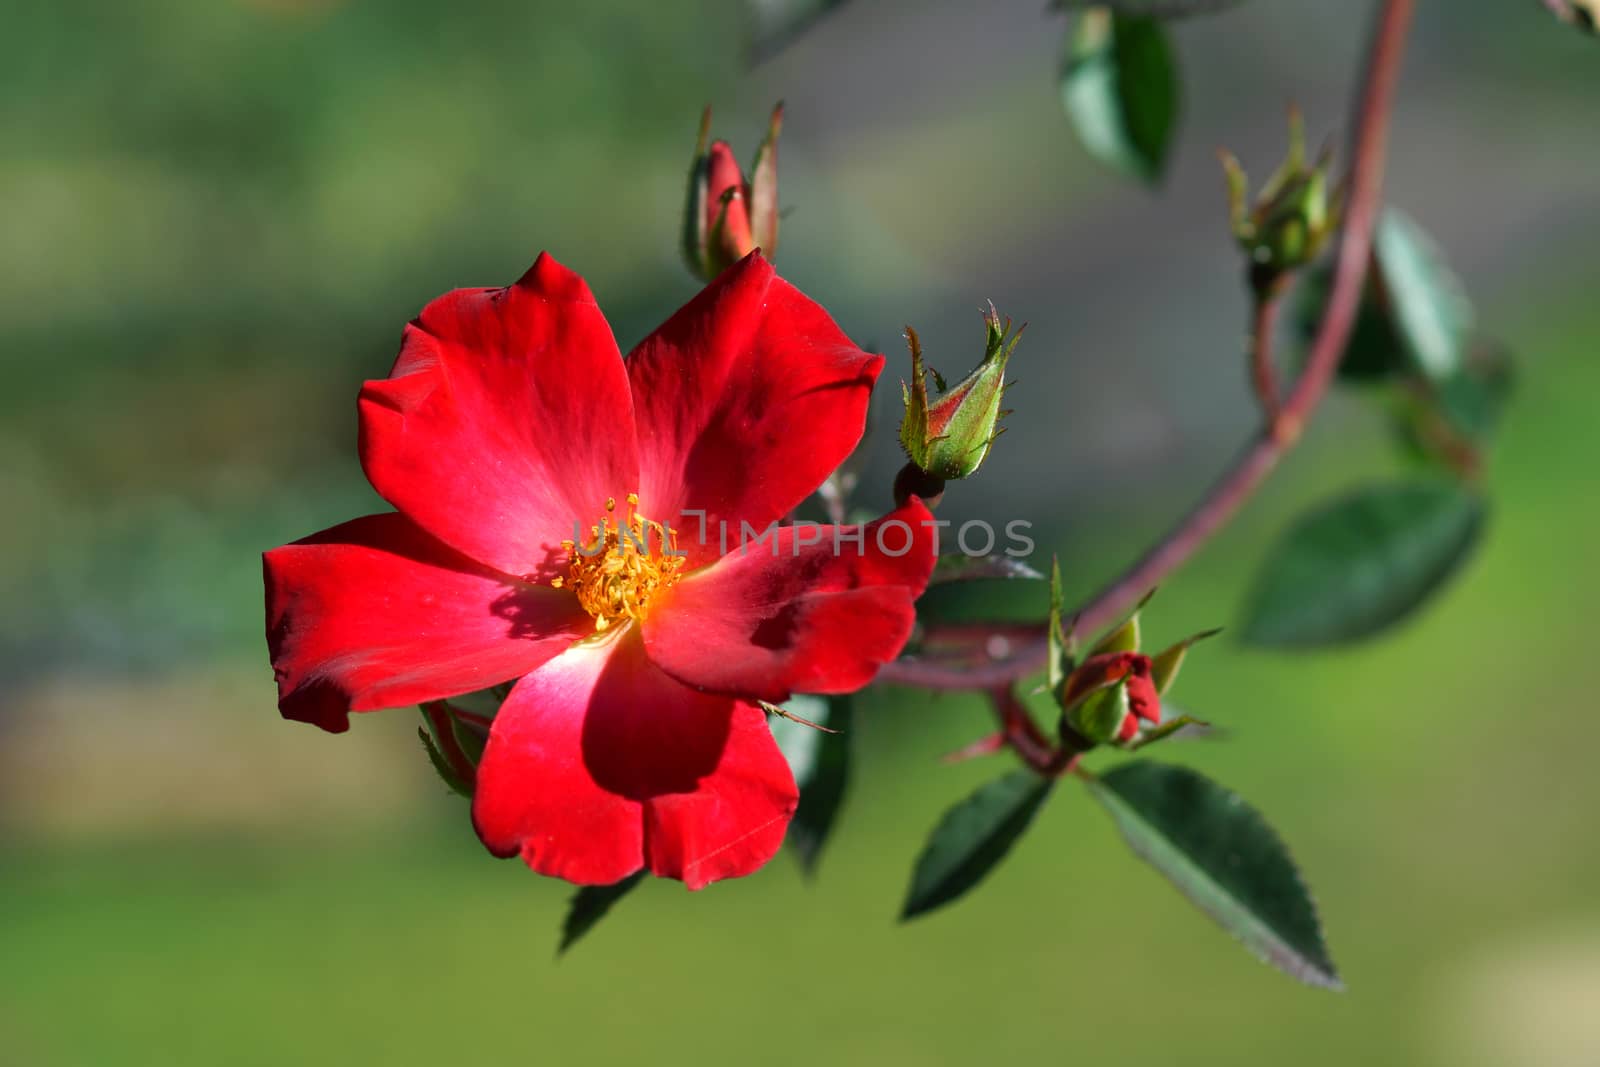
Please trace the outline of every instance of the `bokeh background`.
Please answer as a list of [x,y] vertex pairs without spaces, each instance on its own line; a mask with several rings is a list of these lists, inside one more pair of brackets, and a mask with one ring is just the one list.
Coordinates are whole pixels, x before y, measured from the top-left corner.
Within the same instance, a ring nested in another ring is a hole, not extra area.
[[[1017,415],[980,478],[949,495],[951,518],[1027,519],[1085,593],[1187,505],[1253,425],[1240,357],[1246,307],[1211,149],[1226,142],[1260,175],[1281,153],[1285,104],[1301,102],[1315,134],[1341,135],[1368,4],[1265,0],[1176,28],[1189,99],[1172,169],[1155,193],[1108,176],[1075,146],[1055,94],[1064,23],[1038,0],[858,0],[755,69],[745,62],[742,4],[375,0],[3,0],[0,10],[0,740],[0,1062],[11,1065],[539,1062],[1304,1064],[1587,1065],[1600,1062],[1600,796],[1586,607],[1600,597],[1595,456],[1600,455],[1598,47],[1524,0],[1423,3],[1401,93],[1390,193],[1449,248],[1490,330],[1521,356],[1521,390],[1488,474],[1496,505],[1490,540],[1449,592],[1388,640],[1332,654],[1287,657],[1216,641],[1185,670],[1180,702],[1229,728],[1224,738],[1169,749],[1257,802],[1290,840],[1317,893],[1348,994],[1304,990],[1252,960],[1128,854],[1088,798],[1063,789],[1005,867],[970,900],[902,929],[893,922],[915,852],[938,813],[996,770],[934,759],[984,729],[984,709],[969,699],[880,691],[867,699],[849,808],[813,885],[783,856],[756,877],[696,894],[650,883],[559,963],[554,938],[569,890],[486,856],[417,748],[414,712],[364,716],[341,738],[278,720],[262,637],[259,551],[377,507],[354,458],[357,383],[386,373],[404,321],[446,288],[512,281],[543,247],[587,275],[626,348],[694,291],[674,252],[683,176],[702,104],[747,158],[773,100],[784,98],[782,270],[904,374],[899,327],[917,324],[936,365],[957,372],[979,355],[981,300],[1032,323],[1015,362]],[[1149,620],[1156,641],[1234,619],[1252,565],[1287,518],[1328,493],[1398,469],[1376,415],[1342,395],[1247,513],[1163,591]],[[881,507],[894,467],[892,386],[878,396],[879,431],[861,502]]]

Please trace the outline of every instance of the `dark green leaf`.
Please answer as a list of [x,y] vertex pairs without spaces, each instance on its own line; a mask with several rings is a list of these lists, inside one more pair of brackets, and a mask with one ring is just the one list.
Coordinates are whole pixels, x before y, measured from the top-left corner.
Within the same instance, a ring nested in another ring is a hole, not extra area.
[[975,794],[949,810],[934,830],[917,861],[901,917],[904,921],[947,904],[968,892],[995,868],[1025,830],[1050,791],[1052,782],[1025,770],[1018,770],[979,789]]
[[1180,107],[1175,58],[1164,26],[1154,18],[1117,14],[1098,6],[1078,18],[1059,83],[1062,102],[1085,148],[1099,160],[1148,182],[1158,181],[1164,171]]
[[1313,901],[1285,846],[1261,815],[1232,792],[1186,768],[1143,761],[1122,765],[1098,779],[1087,779],[1092,794],[1106,807],[1132,850],[1168,878],[1176,888],[1262,960],[1308,984],[1338,990],[1343,988],[1327,949]]
[[851,760],[853,707],[851,697],[845,695],[829,697],[797,696],[786,704],[785,709],[837,732],[828,733],[789,719],[773,717],[769,722],[780,748],[788,761],[800,792],[800,801],[787,833],[786,842],[794,851],[804,873],[814,875],[823,848],[837,820],[848,784]]
[[1486,510],[1481,497],[1459,486],[1441,481],[1367,487],[1335,501],[1296,521],[1269,556],[1249,601],[1242,635],[1249,644],[1278,646],[1312,646],[1349,641],[1376,633],[1413,612],[1467,560],[1480,535]]
[[561,938],[557,954],[561,955],[586,934],[608,913],[617,902],[642,882],[646,872],[641,870],[619,882],[604,886],[583,886],[572,896],[562,928]]
[[1001,555],[972,556],[958,555],[939,556],[929,581],[929,585],[990,579],[1010,580],[1021,579],[1043,581],[1045,576],[1033,568],[1023,559]]

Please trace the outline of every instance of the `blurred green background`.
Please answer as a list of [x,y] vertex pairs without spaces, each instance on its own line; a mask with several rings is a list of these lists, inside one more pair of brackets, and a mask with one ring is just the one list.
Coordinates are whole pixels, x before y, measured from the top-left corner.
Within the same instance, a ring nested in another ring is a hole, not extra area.
[[[935,757],[984,730],[984,709],[968,699],[883,691],[867,699],[846,819],[811,886],[783,856],[754,878],[691,894],[650,883],[561,962],[552,955],[568,889],[489,858],[425,764],[407,712],[362,717],[342,738],[278,720],[262,636],[259,551],[381,505],[360,479],[352,402],[360,379],[386,374],[403,322],[446,288],[512,281],[543,247],[587,276],[626,348],[693,292],[674,251],[682,177],[703,103],[747,158],[773,100],[784,97],[782,270],[905,374],[899,327],[912,321],[945,371],[976,360],[983,298],[1032,324],[1015,363],[1017,414],[981,478],[949,495],[949,517],[1027,518],[1081,593],[1134,554],[1233,452],[1252,420],[1239,353],[1246,310],[1211,148],[1227,142],[1261,175],[1281,153],[1284,105],[1300,100],[1313,131],[1339,135],[1367,5],[1266,0],[1177,28],[1189,98],[1172,172],[1155,194],[1117,182],[1075,147],[1053,89],[1063,25],[1038,2],[854,2],[776,57],[747,70],[743,9],[734,3],[424,3],[411,0],[3,0],[0,39],[0,492],[0,1062],[11,1065],[511,1062],[1316,1064],[1589,1065],[1600,1061],[1600,787],[1584,608],[1595,601],[1600,307],[1595,300],[1600,50],[1525,0],[1423,3],[1397,115],[1391,194],[1449,247],[1489,327],[1522,355],[1521,391],[1489,472],[1496,508],[1489,543],[1445,596],[1389,640],[1325,656],[1266,655],[1217,641],[1185,671],[1178,702],[1229,729],[1225,738],[1167,749],[1250,797],[1288,837],[1316,890],[1348,994],[1304,990],[1253,961],[1123,851],[1100,811],[1065,787],[1002,871],[970,900],[902,929],[892,923],[917,848],[939,813],[998,766],[941,767]],[[1286,518],[1330,492],[1397,469],[1373,413],[1335,396],[1302,448],[1240,520],[1164,591],[1149,619],[1156,642],[1233,619],[1252,565]],[[881,428],[862,503],[881,507],[897,458]],[[883,389],[878,423],[893,425],[895,398]]]

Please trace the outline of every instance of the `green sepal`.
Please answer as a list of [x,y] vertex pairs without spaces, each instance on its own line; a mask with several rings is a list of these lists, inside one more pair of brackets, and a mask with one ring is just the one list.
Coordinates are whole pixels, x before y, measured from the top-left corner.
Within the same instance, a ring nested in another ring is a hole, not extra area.
[[937,478],[949,480],[967,477],[980,467],[1000,431],[997,423],[1004,413],[1000,405],[1005,387],[1005,369],[1023,329],[1012,330],[1010,320],[1001,321],[992,306],[985,315],[986,345],[983,360],[965,379],[948,389],[940,376],[933,374],[941,395],[930,402],[920,339],[909,325],[905,334],[912,361],[911,379],[901,384],[905,412],[900,431],[900,442],[908,458],[921,470]]
[[1210,731],[1210,724],[1187,714],[1180,714],[1155,726],[1143,728],[1136,738],[1120,747],[1129,752],[1137,751],[1149,745],[1163,740],[1188,728],[1198,728],[1203,736]]
[[1138,651],[1140,639],[1139,617],[1158,592],[1158,588],[1151,588],[1141,598],[1123,620],[1105,634],[1089,652],[1088,657],[1106,652]]
[[1058,557],[1052,555],[1050,580],[1050,606],[1047,639],[1048,648],[1047,679],[1048,687],[1052,693],[1059,693],[1067,675],[1073,668],[1075,651],[1073,637],[1063,631],[1062,622],[1063,595]]
[[426,726],[418,727],[418,735],[432,766],[444,784],[454,792],[464,797],[471,798],[473,794],[472,786],[462,779],[444,755],[434,737],[432,724],[428,719],[426,712],[422,712]]
[[709,139],[712,114],[709,105],[703,112],[695,151],[689,171],[680,246],[680,251],[691,273],[701,278],[714,277],[709,261],[709,234],[706,227],[707,201],[709,193]]
[[1092,689],[1079,697],[1069,706],[1063,709],[1062,722],[1080,737],[1096,744],[1109,744],[1117,741],[1123,724],[1131,712],[1126,677]]
[[736,262],[737,258],[730,249],[727,237],[727,222],[730,205],[743,194],[737,185],[724,190],[719,203],[719,209],[708,233],[705,252],[706,276],[707,280],[713,279]]
[[1198,642],[1222,633],[1221,628],[1214,628],[1191,636],[1173,645],[1152,657],[1152,681],[1160,695],[1165,695],[1177,677],[1189,647]]
[[1139,613],[1136,611],[1119,626],[1105,634],[1088,652],[1088,658],[1098,655],[1110,653],[1135,652],[1139,651],[1141,641],[1140,632]]
[[749,216],[753,240],[769,260],[775,256],[778,245],[780,215],[778,197],[777,145],[782,125],[784,105],[780,100],[772,112],[767,132],[758,148],[751,167]]

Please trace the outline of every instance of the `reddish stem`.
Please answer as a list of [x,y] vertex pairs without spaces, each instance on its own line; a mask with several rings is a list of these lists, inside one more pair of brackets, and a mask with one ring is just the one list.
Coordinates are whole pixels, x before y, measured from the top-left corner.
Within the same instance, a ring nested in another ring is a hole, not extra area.
[[1059,747],[1052,744],[1008,683],[991,690],[989,695],[1005,741],[1031,768],[1041,774],[1052,776],[1059,774],[1066,762]]
[[1274,349],[1276,325],[1281,300],[1291,276],[1281,274],[1266,290],[1255,297],[1253,321],[1249,344],[1252,381],[1267,428],[1275,428],[1281,426],[1282,402]]
[[[1294,443],[1325,393],[1351,334],[1367,270],[1374,226],[1380,210],[1389,123],[1406,37],[1414,12],[1415,0],[1385,0],[1377,20],[1357,119],[1349,200],[1329,297],[1304,368],[1275,421],[1269,421],[1200,502],[1140,559],[1086,602],[1077,612],[1080,631],[1089,633],[1114,621],[1164,578],[1188,560],[1240,508]],[[1009,659],[968,669],[910,660],[891,662],[879,673],[879,680],[931,688],[959,690],[992,690],[1045,668],[1048,645],[1041,626],[1030,641]]]

